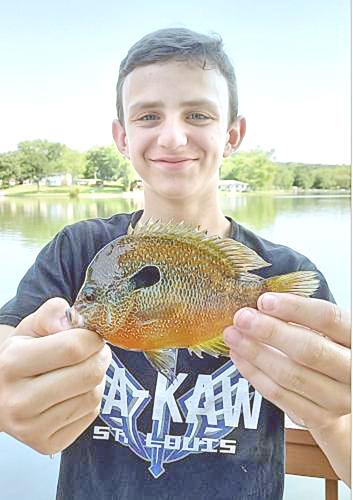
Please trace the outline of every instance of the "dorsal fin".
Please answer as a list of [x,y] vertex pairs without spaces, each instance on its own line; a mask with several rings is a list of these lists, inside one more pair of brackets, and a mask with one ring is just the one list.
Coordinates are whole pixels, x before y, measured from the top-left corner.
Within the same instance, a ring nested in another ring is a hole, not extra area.
[[210,251],[216,256],[220,257],[229,264],[229,269],[235,276],[253,269],[263,268],[272,265],[265,261],[253,250],[235,240],[228,238],[222,238],[218,236],[207,236],[207,231],[201,230],[183,222],[176,223],[172,221],[166,223],[159,220],[150,219],[144,223],[133,228],[129,225],[128,235],[133,236],[153,236],[199,244],[202,247]]

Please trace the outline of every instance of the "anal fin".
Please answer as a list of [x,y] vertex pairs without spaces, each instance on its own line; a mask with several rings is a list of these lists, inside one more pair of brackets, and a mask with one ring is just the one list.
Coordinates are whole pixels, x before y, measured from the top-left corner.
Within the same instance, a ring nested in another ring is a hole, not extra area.
[[163,374],[169,381],[173,382],[176,377],[175,373],[176,369],[177,349],[165,349],[161,350],[156,350],[143,352],[145,356],[154,369]]
[[229,357],[229,347],[224,343],[223,336],[219,336],[211,339],[205,342],[192,346],[188,347],[189,352],[194,352],[198,357],[202,357],[201,352],[211,355],[215,357],[224,356]]

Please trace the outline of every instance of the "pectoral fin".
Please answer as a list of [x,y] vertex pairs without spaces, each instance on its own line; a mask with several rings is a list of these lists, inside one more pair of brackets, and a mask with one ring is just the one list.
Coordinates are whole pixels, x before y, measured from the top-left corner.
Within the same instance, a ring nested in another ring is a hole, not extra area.
[[165,349],[163,350],[147,351],[143,353],[154,369],[163,374],[168,380],[172,382],[175,378],[176,363],[177,357],[177,349]]
[[194,352],[198,357],[202,358],[202,352],[211,355],[215,357],[224,356],[229,357],[229,347],[224,343],[223,336],[219,336],[200,344],[195,345],[188,348],[189,352]]

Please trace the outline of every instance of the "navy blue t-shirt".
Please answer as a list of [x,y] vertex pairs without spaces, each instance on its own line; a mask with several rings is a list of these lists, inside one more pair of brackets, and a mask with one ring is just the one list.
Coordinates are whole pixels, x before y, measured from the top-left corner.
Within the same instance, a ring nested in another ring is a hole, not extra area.
[[[283,495],[284,465],[284,415],[278,408],[266,400],[240,375],[232,361],[225,357],[215,358],[205,354],[202,359],[188,353],[186,349],[178,349],[176,378],[172,384],[154,370],[142,353],[112,347],[113,359],[108,370],[100,417],[62,453],[57,496],[61,500],[144,500],[197,500],[280,500]],[[93,219],[79,222],[63,229],[39,254],[35,262],[19,284],[17,295],[0,309],[0,323],[15,326],[48,299],[54,297],[63,297],[72,305],[83,282],[86,269],[95,254],[110,241],[126,233],[130,222],[135,225],[143,212],[139,211],[132,214],[119,214],[107,219]],[[318,270],[307,258],[289,248],[266,241],[230,219],[232,226],[231,237],[253,249],[271,266],[255,272],[264,278],[300,270]],[[319,271],[320,287],[314,296],[334,301],[324,278]]]

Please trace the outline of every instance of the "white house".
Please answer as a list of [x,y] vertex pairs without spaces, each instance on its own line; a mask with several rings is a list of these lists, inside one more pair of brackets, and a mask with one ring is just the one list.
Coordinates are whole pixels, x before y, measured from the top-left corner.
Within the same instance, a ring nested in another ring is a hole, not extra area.
[[73,182],[72,174],[68,173],[58,173],[41,179],[40,183],[41,185],[54,186],[71,186]]
[[236,180],[219,180],[219,190],[223,191],[232,192],[245,192],[249,190],[249,184]]

